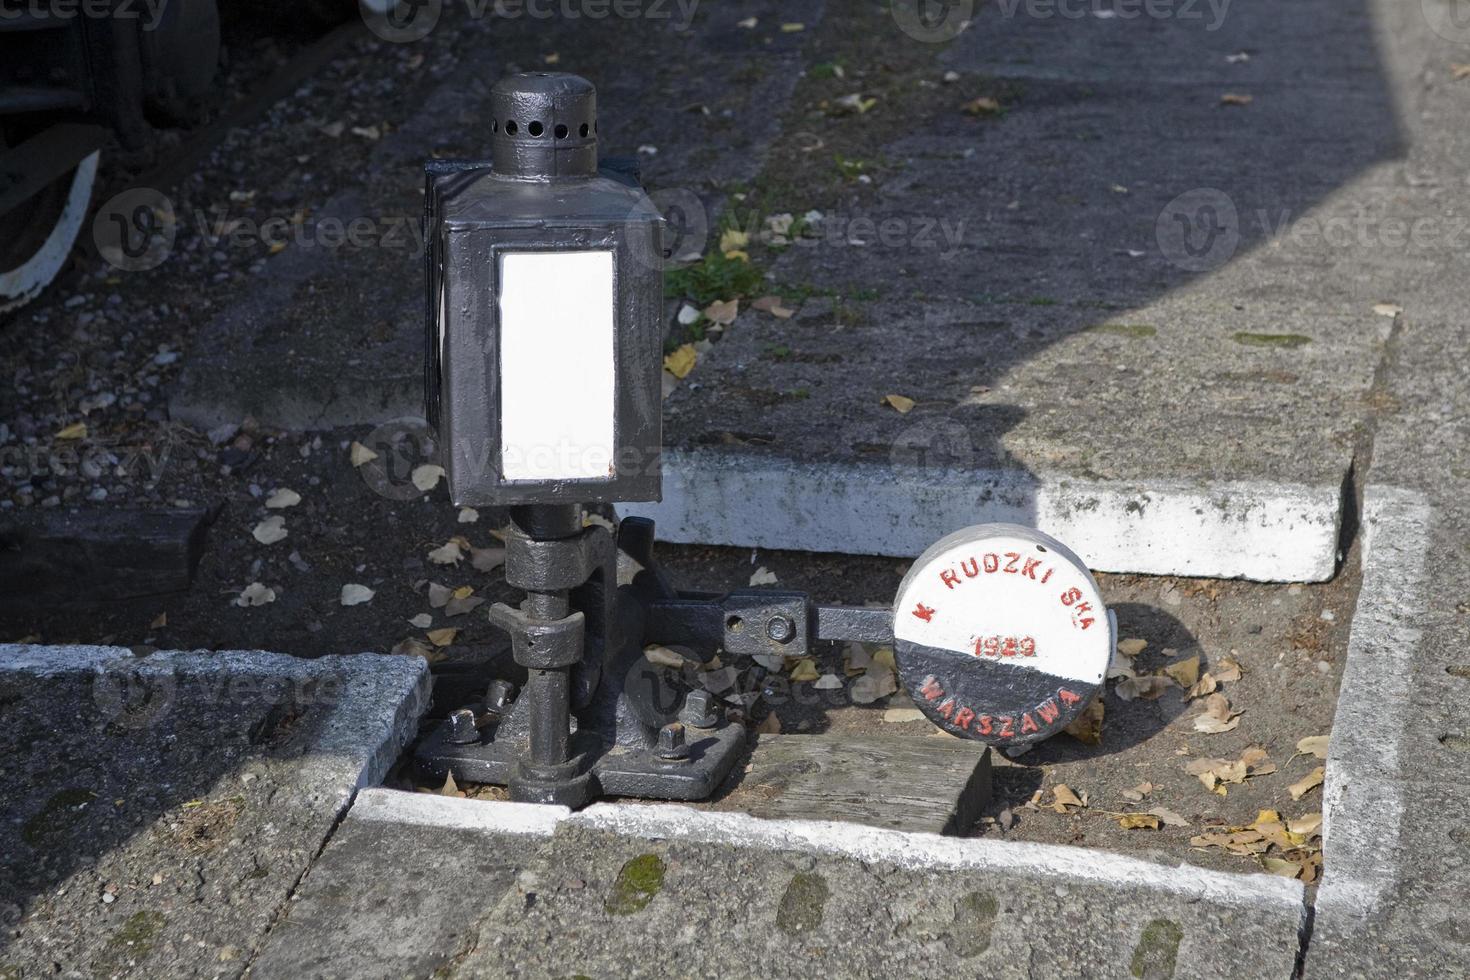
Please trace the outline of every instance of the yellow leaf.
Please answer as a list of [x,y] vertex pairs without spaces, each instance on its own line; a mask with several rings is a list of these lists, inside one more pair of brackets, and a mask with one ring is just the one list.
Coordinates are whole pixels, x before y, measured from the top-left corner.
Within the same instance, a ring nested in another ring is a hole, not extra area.
[[728,259],[749,263],[750,259],[747,251],[739,249],[735,249],[724,252],[724,257]]
[[1280,858],[1266,856],[1261,859],[1263,868],[1272,874],[1295,879],[1302,871],[1301,866],[1294,862]]
[[897,394],[890,394],[883,397],[883,402],[893,408],[901,414],[906,414],[912,410],[916,404],[914,400],[905,396]]
[[719,248],[721,252],[727,253],[731,251],[745,249],[749,243],[749,233],[732,228],[726,230],[721,236]]
[[805,25],[801,22],[788,22],[781,25],[781,29],[782,33],[797,33],[805,30]]
[[1118,824],[1124,829],[1147,829],[1156,830],[1160,828],[1161,824],[1160,818],[1152,814],[1142,813],[1130,813],[1117,816]]
[[458,629],[452,628],[444,628],[430,631],[426,635],[430,642],[439,647],[446,647],[453,643],[458,633]]
[[76,440],[85,439],[88,434],[88,428],[85,422],[77,422],[63,428],[55,434],[55,438],[61,440]]
[[696,365],[698,359],[698,355],[693,344],[684,344],[669,354],[664,359],[664,369],[680,380],[686,378]]
[[1300,780],[1287,788],[1294,800],[1299,800],[1314,788],[1322,784],[1325,776],[1325,767],[1319,766]]
[[471,586],[462,586],[452,592],[452,598],[459,599],[464,599],[474,594],[474,588]]
[[872,654],[869,669],[880,668],[892,672],[897,672],[894,650],[890,647],[882,647]]
[[281,253],[287,248],[287,242],[283,241],[275,241],[269,247],[269,254],[274,255]]
[[789,678],[794,682],[809,682],[817,680],[820,675],[816,668],[815,661],[811,659],[800,659],[792,671]]
[[1297,742],[1297,749],[1300,753],[1313,755],[1318,759],[1326,759],[1330,735],[1315,736],[1305,737]]

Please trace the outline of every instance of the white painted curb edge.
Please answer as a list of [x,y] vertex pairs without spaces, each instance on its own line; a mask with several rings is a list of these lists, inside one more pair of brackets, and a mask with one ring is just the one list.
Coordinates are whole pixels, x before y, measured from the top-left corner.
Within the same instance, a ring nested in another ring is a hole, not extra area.
[[967,870],[1023,874],[1072,883],[1080,881],[1121,888],[1144,888],[1186,899],[1237,908],[1267,910],[1300,918],[1305,912],[1302,883],[1273,875],[1218,872],[1185,865],[1172,867],[1101,851],[1067,846],[951,837],[874,828],[847,822],[763,819],[741,813],[704,811],[671,804],[599,803],[575,814],[562,807],[468,800],[388,790],[366,790],[347,817],[433,827],[452,827],[502,833],[550,836],[561,823],[632,836],[834,856],[866,862],[884,862],[910,870]]
[[663,499],[661,503],[619,505],[619,515],[649,517],[658,521],[660,541],[912,558],[949,533],[975,524],[998,522],[1033,526],[1067,543],[1090,568],[1098,571],[1300,582],[1325,581],[1335,574],[1346,471],[1318,486],[1260,481],[1088,481],[1016,471],[909,466],[894,463],[809,463],[763,455],[670,450],[664,455]]

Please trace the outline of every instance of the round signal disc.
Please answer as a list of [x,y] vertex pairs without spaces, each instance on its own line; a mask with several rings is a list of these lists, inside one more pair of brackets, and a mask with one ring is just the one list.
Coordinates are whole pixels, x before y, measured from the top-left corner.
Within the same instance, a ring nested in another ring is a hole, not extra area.
[[952,734],[1001,746],[1029,745],[1061,731],[1084,711],[1102,687],[1115,642],[1113,623],[1094,579],[1078,557],[1051,536],[1018,525],[992,524],[968,528],[947,536],[923,552],[902,581],[895,602],[895,649],[900,678],[917,706],[938,726]]

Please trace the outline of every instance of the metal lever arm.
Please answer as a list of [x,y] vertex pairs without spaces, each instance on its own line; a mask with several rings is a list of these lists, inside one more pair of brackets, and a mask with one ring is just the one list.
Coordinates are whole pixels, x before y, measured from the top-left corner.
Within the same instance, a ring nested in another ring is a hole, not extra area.
[[723,595],[681,591],[674,597],[651,601],[645,634],[646,643],[689,646],[705,658],[719,650],[738,655],[776,654],[786,656],[805,656],[814,641],[852,641],[890,644],[893,640],[893,622],[891,609],[815,605],[804,592],[771,590],[737,590]]

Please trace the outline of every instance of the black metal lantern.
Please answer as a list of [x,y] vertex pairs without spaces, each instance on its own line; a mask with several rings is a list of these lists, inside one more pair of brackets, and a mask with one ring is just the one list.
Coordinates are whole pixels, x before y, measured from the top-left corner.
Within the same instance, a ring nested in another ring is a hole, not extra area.
[[663,219],[633,177],[598,172],[596,92],[587,80],[567,73],[510,75],[491,90],[493,164],[430,167],[427,208],[429,315],[427,385],[429,418],[438,430],[442,460],[455,504],[477,506],[658,500],[660,495],[662,256]]

